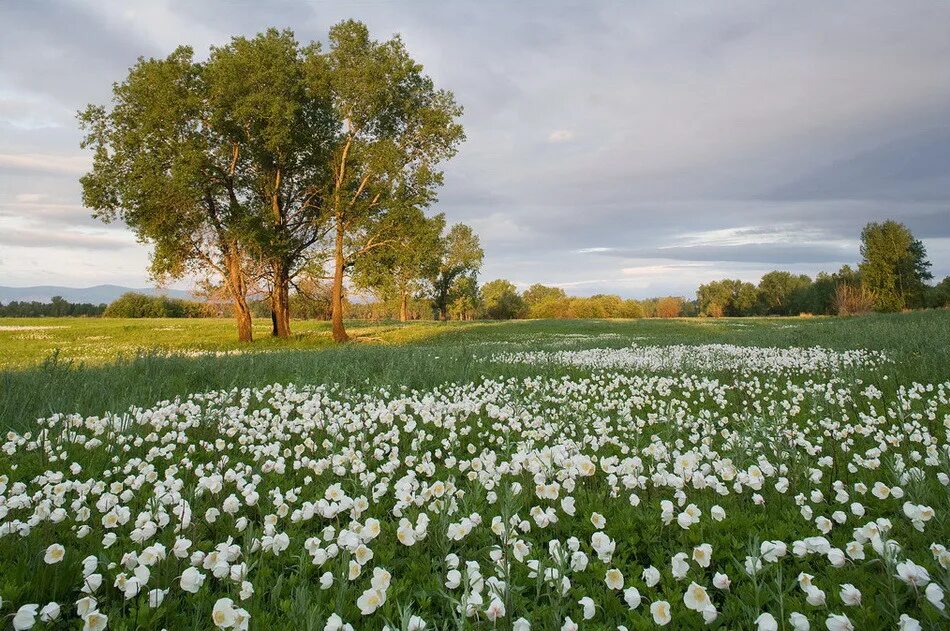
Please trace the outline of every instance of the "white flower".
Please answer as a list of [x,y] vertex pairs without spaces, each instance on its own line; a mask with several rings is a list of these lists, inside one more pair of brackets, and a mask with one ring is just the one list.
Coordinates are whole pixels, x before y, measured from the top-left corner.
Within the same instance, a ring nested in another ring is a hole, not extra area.
[[582,606],[583,610],[583,617],[585,620],[589,620],[593,618],[595,614],[595,604],[593,600],[589,597],[585,596],[577,602]]
[[671,617],[670,604],[666,601],[656,601],[651,604],[650,609],[651,614],[655,623],[660,626],[664,626],[670,623]]
[[530,622],[522,617],[514,621],[513,626],[513,631],[530,631],[531,627]]
[[198,592],[205,579],[205,575],[195,568],[193,567],[187,567],[184,571],[180,578],[180,586],[182,590],[193,594]]
[[494,622],[504,617],[506,613],[505,605],[502,600],[497,597],[493,597],[485,613],[488,620]]
[[936,583],[930,583],[925,590],[925,596],[932,605],[941,611],[944,611],[945,605],[943,601],[944,597],[944,590]]
[[368,615],[376,611],[385,601],[385,594],[376,589],[371,588],[364,591],[361,596],[357,599],[357,605],[363,615]]
[[84,624],[83,631],[103,631],[107,626],[109,617],[97,611],[89,611],[83,618]]
[[55,602],[50,602],[40,610],[40,620],[45,623],[48,623],[57,619],[58,619],[61,613],[61,609],[59,604]]
[[20,607],[15,614],[12,621],[13,627],[16,631],[26,630],[31,628],[35,625],[37,613],[39,606],[38,604],[28,604]]
[[755,621],[758,631],[778,631],[778,625],[776,620],[772,614],[766,612],[759,615]]
[[693,548],[692,560],[697,563],[701,567],[708,568],[711,562],[712,554],[712,546],[705,543]]
[[906,614],[900,614],[898,631],[921,631],[922,627],[920,623],[917,619],[913,618]]
[[168,592],[168,590],[156,588],[151,590],[147,593],[148,605],[151,608],[156,608],[160,606]]
[[795,631],[810,631],[810,624],[807,618],[802,614],[798,612],[792,612],[789,617],[789,622],[794,630]]
[[843,603],[847,606],[857,606],[861,604],[861,592],[853,584],[841,584],[840,597]]
[[711,602],[706,589],[694,582],[691,582],[686,591],[683,597],[683,602],[688,609],[698,612],[703,611]]
[[77,614],[80,618],[84,618],[89,613],[96,610],[97,606],[97,602],[95,598],[89,597],[85,597],[75,602],[76,606]]
[[623,589],[624,581],[623,574],[617,568],[612,568],[606,571],[605,580],[606,584],[610,589],[615,590]]
[[61,562],[65,556],[65,548],[59,544],[51,544],[46,550],[44,557],[44,562],[47,564],[55,564]]
[[648,587],[652,587],[659,583],[661,575],[658,569],[652,566],[651,566],[643,570],[642,578]]
[[623,593],[624,600],[630,609],[636,609],[641,603],[641,595],[636,587],[631,586],[625,589]]
[[236,618],[233,599],[228,598],[220,598],[215,603],[212,610],[212,620],[217,628],[229,628],[233,626]]
[[897,573],[895,576],[907,584],[916,587],[922,587],[926,585],[930,582],[930,577],[926,568],[917,565],[912,561],[908,559],[896,565]]
[[590,521],[598,530],[602,530],[606,525],[606,519],[600,513],[594,512],[591,516]]
[[727,574],[716,572],[713,579],[713,584],[716,588],[724,591],[728,591],[730,589],[731,581]]
[[854,631],[854,627],[850,620],[845,615],[833,614],[826,619],[826,626],[829,631]]
[[805,589],[807,603],[814,606],[824,606],[826,599],[825,592],[812,584]]
[[687,560],[687,555],[684,553],[678,553],[671,559],[672,573],[675,579],[681,579],[685,577],[688,571],[689,567]]

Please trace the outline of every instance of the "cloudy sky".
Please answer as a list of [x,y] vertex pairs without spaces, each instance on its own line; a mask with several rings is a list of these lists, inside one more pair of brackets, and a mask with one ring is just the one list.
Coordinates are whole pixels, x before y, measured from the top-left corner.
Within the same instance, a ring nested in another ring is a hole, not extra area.
[[236,34],[252,34],[269,26],[292,27],[300,40],[323,39],[330,25],[347,16],[364,20],[378,39],[398,32],[440,86],[453,90],[465,109],[466,144],[450,164],[438,207],[453,221],[470,222],[481,236],[487,255],[482,279],[505,277],[519,284],[558,284],[577,296],[609,291],[635,297],[672,293],[691,295],[699,282],[727,276],[753,280],[775,267],[812,274],[858,261],[858,233],[865,222],[891,217],[906,223],[926,244],[936,277],[950,274],[950,5],[944,0],[869,1],[591,2],[520,1],[262,2],[4,0],[0,8],[0,285],[146,285],[148,251],[124,228],[99,223],[82,207],[78,179],[90,162],[80,149],[75,114],[85,103],[107,103],[112,85],[139,56],[163,56],[183,42],[202,52]]

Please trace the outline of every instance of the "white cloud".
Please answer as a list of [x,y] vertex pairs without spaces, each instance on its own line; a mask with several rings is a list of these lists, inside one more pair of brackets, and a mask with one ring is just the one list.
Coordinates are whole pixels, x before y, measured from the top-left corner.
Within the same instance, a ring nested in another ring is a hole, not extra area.
[[16,201],[26,203],[33,203],[38,202],[48,197],[48,195],[40,193],[22,193],[15,196]]
[[0,153],[0,169],[12,169],[20,171],[80,175],[88,171],[91,167],[92,161],[88,155],[75,155],[28,153]]
[[551,132],[548,136],[548,141],[552,143],[557,143],[571,141],[574,137],[574,132],[566,129],[558,129]]

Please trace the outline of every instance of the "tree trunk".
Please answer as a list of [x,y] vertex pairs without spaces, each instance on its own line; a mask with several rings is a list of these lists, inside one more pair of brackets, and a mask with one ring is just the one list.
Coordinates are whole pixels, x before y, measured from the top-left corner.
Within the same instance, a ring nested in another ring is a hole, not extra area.
[[334,274],[331,299],[332,307],[331,323],[332,327],[332,337],[335,342],[345,342],[350,339],[345,330],[343,319],[343,291],[344,259],[343,251],[344,239],[344,228],[342,222],[338,216],[337,223],[334,258]]
[[290,337],[289,278],[287,268],[281,261],[273,264],[273,273],[271,297],[272,321],[272,335],[281,338]]
[[236,246],[232,245],[225,257],[228,275],[226,283],[234,305],[234,312],[237,324],[239,342],[253,342],[252,316],[246,297],[247,289],[243,271],[241,267],[240,256]]
[[404,322],[408,321],[409,317],[408,310],[408,292],[405,288],[401,289],[400,314],[400,321]]

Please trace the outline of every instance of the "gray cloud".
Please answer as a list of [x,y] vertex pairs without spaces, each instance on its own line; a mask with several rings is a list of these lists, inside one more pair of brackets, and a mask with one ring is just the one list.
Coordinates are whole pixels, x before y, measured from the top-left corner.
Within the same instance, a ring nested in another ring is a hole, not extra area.
[[[332,3],[168,0],[151,3],[15,1],[0,4],[0,19],[6,26],[0,53],[0,218],[33,231],[40,220],[61,231],[98,225],[81,206],[77,177],[86,167],[72,113],[88,102],[107,102],[111,85],[139,55],[164,55],[183,42],[201,54],[235,34],[251,34],[268,26],[293,27],[301,40],[325,38],[328,26],[345,17],[363,19],[378,38],[398,32],[439,84],[453,90],[464,107],[468,141],[448,166],[439,206],[451,221],[468,221],[481,233],[487,255],[485,278],[504,276],[520,283],[557,282],[578,294],[617,291],[629,296],[690,290],[696,282],[729,275],[751,279],[776,266],[809,273],[858,260],[857,239],[864,222],[892,217],[905,222],[926,242],[938,277],[950,273],[950,57],[950,4],[925,1],[765,2],[757,0],[670,3],[442,1]],[[133,260],[145,280],[144,250],[136,245],[135,256],[99,253],[83,263],[83,278],[100,270],[102,282],[128,277]],[[31,268],[6,255],[0,263],[0,280],[58,281],[55,264]],[[34,236],[75,268],[77,250],[43,233]]]

